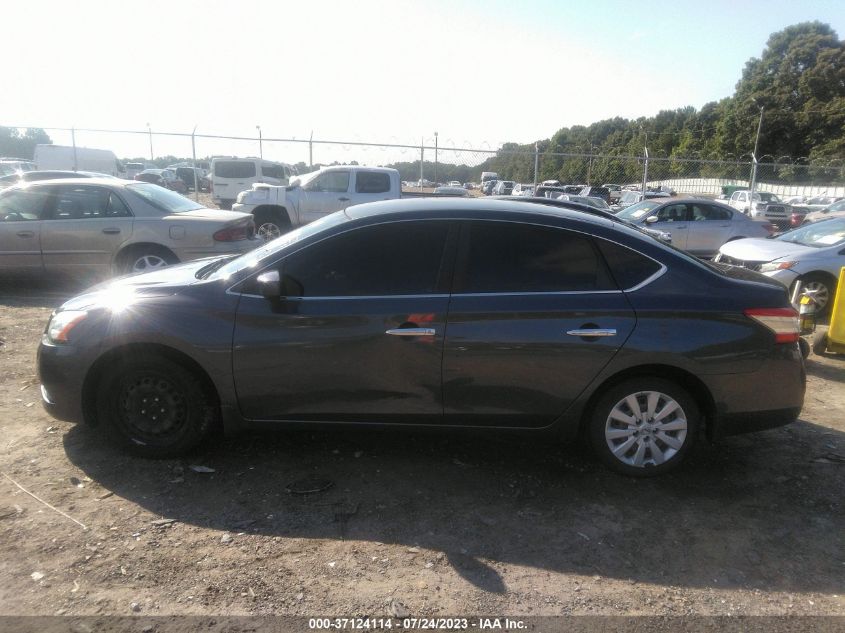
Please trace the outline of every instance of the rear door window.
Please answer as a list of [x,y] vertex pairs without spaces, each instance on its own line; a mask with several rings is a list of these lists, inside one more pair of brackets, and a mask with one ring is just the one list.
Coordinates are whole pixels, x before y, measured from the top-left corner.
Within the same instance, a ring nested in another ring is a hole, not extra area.
[[56,202],[51,219],[60,220],[70,220],[127,217],[131,215],[127,207],[117,195],[105,188],[88,186],[75,186],[66,185],[57,188]]
[[216,177],[234,179],[252,178],[256,176],[256,167],[255,162],[249,161],[221,161],[214,164],[214,174]]
[[468,240],[463,248],[456,289],[457,293],[518,293],[541,292],[580,292],[618,289],[591,239],[584,235],[558,228],[506,222],[484,222],[471,222],[468,226]]
[[261,165],[262,175],[266,177],[278,179],[283,179],[286,177],[285,172],[284,166],[280,164],[272,164],[264,163]]
[[374,194],[388,192],[390,189],[390,179],[388,173],[380,172],[359,171],[356,175],[356,192]]

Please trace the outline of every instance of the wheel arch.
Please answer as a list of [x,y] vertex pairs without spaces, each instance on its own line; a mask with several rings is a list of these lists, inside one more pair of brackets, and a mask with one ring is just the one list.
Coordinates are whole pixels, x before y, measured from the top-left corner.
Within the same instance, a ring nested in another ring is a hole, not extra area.
[[274,204],[264,204],[256,207],[252,212],[253,216],[256,218],[263,214],[277,215],[283,220],[287,220],[289,226],[293,224],[289,213],[285,206]]
[[599,399],[610,388],[627,380],[647,376],[660,378],[677,384],[686,390],[695,400],[701,411],[703,417],[702,422],[707,437],[712,439],[717,410],[715,401],[710,390],[702,380],[693,373],[675,366],[659,364],[648,364],[627,368],[609,377],[593,390],[581,411],[579,426],[579,433],[583,435],[587,431],[589,423]]
[[98,387],[103,376],[113,364],[136,358],[140,355],[155,355],[180,365],[195,375],[218,409],[220,409],[220,398],[218,390],[210,376],[197,361],[185,353],[172,347],[165,345],[152,343],[130,343],[109,350],[100,356],[93,364],[87,373],[82,388],[82,400],[83,418],[86,423],[92,426],[98,426],[96,399]]
[[147,249],[154,250],[165,251],[171,255],[177,262],[181,261],[174,251],[168,247],[160,243],[143,241],[145,242],[135,242],[124,244],[117,252],[113,258],[113,266],[119,268],[130,257],[136,252],[140,252]]

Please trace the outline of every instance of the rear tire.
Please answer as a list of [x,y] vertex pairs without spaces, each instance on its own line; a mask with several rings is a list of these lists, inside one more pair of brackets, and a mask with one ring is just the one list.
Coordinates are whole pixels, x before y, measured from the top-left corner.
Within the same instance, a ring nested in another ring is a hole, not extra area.
[[215,400],[193,373],[177,363],[158,356],[143,355],[108,370],[99,385],[96,403],[98,421],[112,443],[133,454],[148,458],[170,458],[185,454],[198,446],[210,436],[218,418]]
[[828,339],[827,332],[820,332],[815,335],[812,346],[813,353],[820,356],[825,354],[827,349]]
[[636,477],[652,477],[669,472],[680,465],[694,445],[700,429],[700,411],[693,397],[684,389],[675,383],[661,378],[644,376],[627,380],[610,388],[597,402],[589,421],[589,438],[594,452],[607,466],[619,473]]
[[256,213],[255,217],[256,235],[266,242],[277,238],[286,233],[292,228],[289,219],[279,212],[274,210],[264,210]]
[[174,264],[179,262],[178,258],[170,251],[166,248],[153,245],[148,246],[133,248],[124,254],[118,267],[120,273],[127,274],[149,272]]

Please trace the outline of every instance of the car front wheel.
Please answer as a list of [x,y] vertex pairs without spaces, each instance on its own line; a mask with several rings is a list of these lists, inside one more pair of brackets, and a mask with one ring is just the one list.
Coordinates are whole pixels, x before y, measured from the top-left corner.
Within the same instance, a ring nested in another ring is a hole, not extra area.
[[613,470],[631,476],[646,477],[662,474],[675,468],[682,462],[695,442],[700,423],[700,413],[695,401],[685,389],[670,381],[655,377],[643,377],[628,380],[612,387],[598,400],[590,421],[590,441],[598,457]]
[[211,434],[217,415],[213,397],[191,371],[168,359],[143,355],[108,371],[98,390],[97,403],[98,420],[113,443],[134,454],[150,458],[168,458],[181,455],[198,446]]

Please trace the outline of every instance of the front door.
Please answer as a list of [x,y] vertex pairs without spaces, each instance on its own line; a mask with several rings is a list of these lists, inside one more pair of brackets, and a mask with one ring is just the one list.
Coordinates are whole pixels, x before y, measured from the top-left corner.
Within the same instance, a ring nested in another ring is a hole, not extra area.
[[623,293],[619,291],[590,237],[558,228],[506,222],[481,221],[466,224],[462,233],[444,349],[444,407],[446,424],[473,426],[524,427],[545,427],[560,416],[614,356],[635,326],[635,315]]
[[395,222],[350,230],[294,252],[273,265],[282,278],[283,297],[277,300],[256,295],[248,280],[243,287],[236,318],[233,346],[233,367],[238,400],[242,414],[248,419],[436,424],[442,422],[441,366],[450,274],[447,238],[456,231],[449,220]]
[[42,223],[41,241],[45,270],[72,272],[82,270],[96,271],[102,273],[110,272],[113,259],[119,248],[132,235],[133,219],[127,206],[116,193],[107,188],[88,185],[55,185],[50,187],[55,193],[54,202]]
[[687,249],[690,215],[690,211],[688,205],[683,203],[672,203],[660,207],[650,214],[649,219],[656,218],[656,221],[650,222],[646,224],[647,227],[671,233],[672,245],[681,249]]
[[49,193],[40,187],[33,187],[8,191],[0,195],[0,270],[26,269],[36,271],[41,270],[43,265],[41,251],[41,219],[49,201]]
[[351,200],[350,190],[351,178],[350,170],[331,170],[319,175],[302,186],[299,210],[301,224],[306,224],[332,213],[346,208]]

